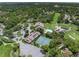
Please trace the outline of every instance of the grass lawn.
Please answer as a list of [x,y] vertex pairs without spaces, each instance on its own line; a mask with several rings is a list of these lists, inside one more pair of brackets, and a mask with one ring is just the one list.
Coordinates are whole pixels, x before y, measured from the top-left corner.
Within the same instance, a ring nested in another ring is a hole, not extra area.
[[11,45],[4,45],[6,46],[2,45],[0,47],[0,57],[9,57],[10,55],[10,53],[12,49]]
[[60,13],[55,13],[53,18],[51,22],[52,23],[45,23],[45,27],[50,29],[54,29],[57,24],[58,18],[60,17]]
[[51,23],[57,23],[59,16],[60,18],[60,13],[55,13],[54,17],[53,18],[53,22]]
[[11,55],[10,54],[14,47],[16,47],[15,43],[11,43],[14,45],[12,46],[11,44],[3,45],[0,46],[0,57],[10,57]]
[[66,32],[64,36],[65,39],[70,39],[79,41],[79,33],[76,31],[68,31],[70,32]]
[[68,24],[60,23],[59,25],[64,28],[70,28],[71,26],[71,31],[74,31],[78,29],[78,27],[76,25],[72,24]]

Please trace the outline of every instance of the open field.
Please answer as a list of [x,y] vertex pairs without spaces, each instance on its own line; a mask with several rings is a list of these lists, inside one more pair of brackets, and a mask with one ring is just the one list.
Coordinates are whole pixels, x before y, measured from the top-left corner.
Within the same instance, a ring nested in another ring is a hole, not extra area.
[[70,31],[66,33],[65,34],[65,39],[71,39],[77,41],[79,41],[79,33],[75,31]]
[[47,23],[46,22],[45,27],[50,29],[54,29],[57,24],[58,19],[59,21],[60,13],[55,13],[53,17],[52,15],[51,23]]

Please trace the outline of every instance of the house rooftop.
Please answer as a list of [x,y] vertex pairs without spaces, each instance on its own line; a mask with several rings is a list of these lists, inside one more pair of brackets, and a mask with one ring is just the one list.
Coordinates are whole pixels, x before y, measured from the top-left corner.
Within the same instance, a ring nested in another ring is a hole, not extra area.
[[0,24],[0,28],[5,28],[5,27],[1,22]]
[[31,33],[29,34],[31,35],[28,35],[25,41],[28,41],[26,42],[30,43],[36,38],[40,35],[40,32],[33,32]]
[[51,33],[54,31],[50,29],[45,29],[45,33],[49,33],[47,32]]
[[58,32],[64,32],[66,29],[61,28],[61,26],[55,26],[55,31]]
[[40,22],[37,22],[37,24],[36,22],[34,26],[38,28],[44,28],[44,24]]
[[61,50],[62,55],[65,57],[67,57],[72,56],[72,52],[67,48],[63,48],[65,49]]

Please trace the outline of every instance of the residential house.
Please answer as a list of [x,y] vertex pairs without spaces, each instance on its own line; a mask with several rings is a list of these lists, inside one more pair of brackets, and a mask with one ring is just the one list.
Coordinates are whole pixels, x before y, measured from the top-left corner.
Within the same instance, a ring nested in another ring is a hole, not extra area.
[[45,28],[44,33],[52,33],[54,31],[50,29],[46,29]]
[[44,28],[44,24],[40,22],[38,22],[34,25],[35,29],[39,29],[39,28],[43,29]]
[[55,29],[56,32],[63,32],[67,29],[61,28],[61,26],[56,26]]
[[15,37],[11,40],[18,41],[21,39],[25,39],[25,34],[26,34],[25,30],[21,29],[20,31],[13,32],[13,37]]
[[61,50],[62,56],[67,57],[68,57],[72,56],[72,52],[67,48],[65,48]]
[[64,19],[66,19],[70,20],[70,15],[69,14],[65,14],[64,17]]
[[74,55],[77,57],[79,57],[79,52],[78,52]]
[[5,26],[4,25],[0,23],[0,35],[3,35]]
[[40,32],[31,32],[30,35],[28,35],[25,41],[29,43],[30,43],[36,38],[40,35]]
[[55,6],[54,4],[54,7],[58,7],[60,6],[56,4]]

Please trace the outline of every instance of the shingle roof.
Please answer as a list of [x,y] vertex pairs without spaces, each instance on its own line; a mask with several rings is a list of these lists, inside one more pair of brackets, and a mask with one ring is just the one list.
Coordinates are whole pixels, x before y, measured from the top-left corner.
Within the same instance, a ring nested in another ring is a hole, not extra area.
[[30,43],[41,34],[38,32],[34,32],[30,33],[30,34],[26,39],[28,43]]

